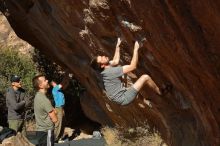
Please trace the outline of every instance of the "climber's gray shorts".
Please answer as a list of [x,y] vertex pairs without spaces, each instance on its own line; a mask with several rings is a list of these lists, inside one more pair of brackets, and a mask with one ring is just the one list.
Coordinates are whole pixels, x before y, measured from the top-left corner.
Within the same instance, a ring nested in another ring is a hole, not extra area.
[[120,104],[122,105],[126,105],[130,103],[134,100],[138,93],[138,91],[132,86],[130,87],[125,91],[123,95],[120,99]]

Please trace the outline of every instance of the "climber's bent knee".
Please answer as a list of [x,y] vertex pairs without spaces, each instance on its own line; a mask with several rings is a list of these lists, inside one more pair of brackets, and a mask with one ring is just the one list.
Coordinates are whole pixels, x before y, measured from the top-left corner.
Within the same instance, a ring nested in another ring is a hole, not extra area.
[[151,77],[149,75],[145,74],[140,77],[140,78],[146,81],[151,79]]

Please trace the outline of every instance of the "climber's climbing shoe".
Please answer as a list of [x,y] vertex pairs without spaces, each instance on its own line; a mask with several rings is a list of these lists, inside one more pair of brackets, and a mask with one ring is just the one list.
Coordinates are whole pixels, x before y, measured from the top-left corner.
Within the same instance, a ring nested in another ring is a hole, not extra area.
[[173,87],[174,86],[170,83],[165,83],[160,89],[161,95],[165,95],[170,92],[172,91]]

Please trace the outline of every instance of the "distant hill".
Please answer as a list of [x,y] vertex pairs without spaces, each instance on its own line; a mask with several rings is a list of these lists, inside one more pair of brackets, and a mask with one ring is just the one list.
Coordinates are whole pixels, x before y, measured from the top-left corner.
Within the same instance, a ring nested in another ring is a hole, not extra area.
[[4,15],[0,12],[0,46],[7,47],[15,47],[19,49],[19,51],[25,54],[31,51],[33,51],[33,47],[25,41],[19,38],[15,33],[8,22]]

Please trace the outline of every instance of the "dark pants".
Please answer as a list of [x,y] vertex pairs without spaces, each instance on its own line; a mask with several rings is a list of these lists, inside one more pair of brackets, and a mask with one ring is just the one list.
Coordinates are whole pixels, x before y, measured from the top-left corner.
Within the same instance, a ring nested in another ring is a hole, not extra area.
[[54,146],[54,140],[55,142],[54,134],[54,130],[48,130],[47,135],[47,146]]
[[25,127],[24,122],[24,120],[23,119],[11,120],[10,119],[8,120],[9,128],[10,128],[16,131],[17,132],[21,132],[25,137],[26,135],[26,131],[24,125]]
[[37,146],[54,146],[54,131],[52,130],[48,130],[47,132],[41,131],[28,131],[27,133],[27,137],[29,141],[33,144]]

